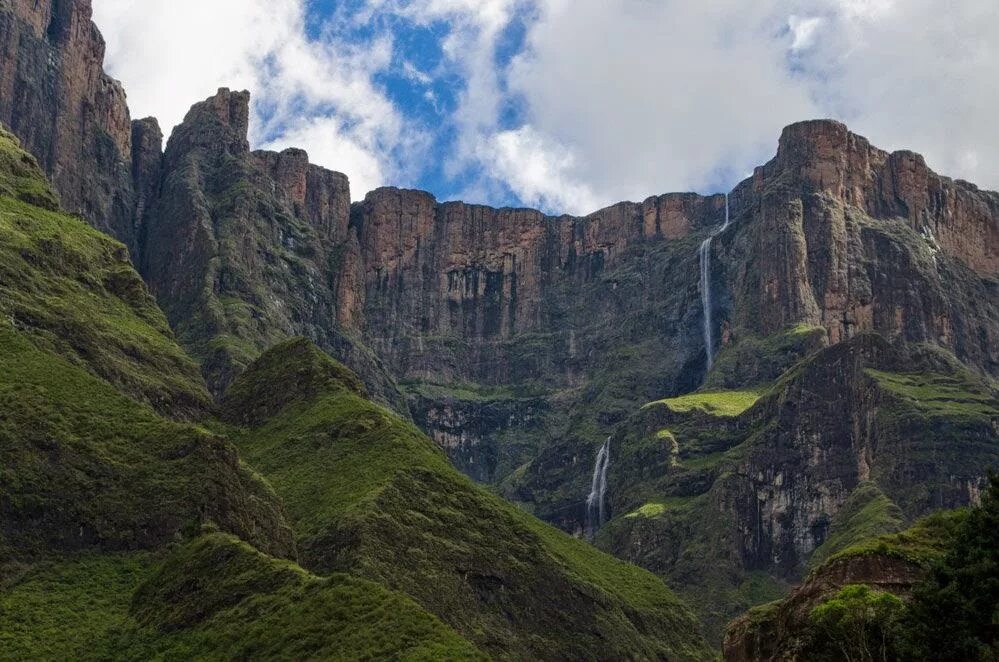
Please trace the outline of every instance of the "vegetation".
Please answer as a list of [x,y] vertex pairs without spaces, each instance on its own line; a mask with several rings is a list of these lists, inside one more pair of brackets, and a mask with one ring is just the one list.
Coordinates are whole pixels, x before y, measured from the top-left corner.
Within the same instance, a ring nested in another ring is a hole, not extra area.
[[989,420],[999,415],[996,396],[984,384],[968,375],[960,373],[950,374],[930,373],[894,373],[868,369],[867,374],[875,379],[881,387],[903,399],[906,404],[927,416],[942,417],[959,420],[968,419]]
[[734,417],[740,415],[754,405],[760,399],[760,393],[756,391],[744,390],[742,391],[700,392],[650,403],[647,407],[663,405],[675,412],[688,412],[696,410],[716,416]]
[[655,576],[604,554],[536,520],[461,476],[429,439],[410,424],[336,380],[327,381],[327,390],[307,398],[276,393],[267,387],[271,365],[299,374],[298,383],[313,384],[316,375],[338,370],[335,363],[303,341],[293,341],[273,348],[236,381],[226,402],[239,420],[245,411],[270,411],[271,419],[234,433],[247,459],[264,473],[285,502],[297,534],[303,565],[317,572],[349,572],[405,593],[491,656],[547,659],[599,655],[611,657],[678,656],[689,660],[710,657],[691,615]]
[[999,660],[999,630],[996,625],[999,612],[999,475],[992,474],[989,489],[983,494],[981,506],[972,510],[957,529],[954,541],[943,558],[935,564],[928,580],[915,590],[910,611],[909,637],[913,640],[911,651],[918,656],[931,656],[941,661],[977,660]]
[[474,647],[410,599],[374,583],[342,575],[319,578],[288,562],[270,558],[235,537],[209,533],[174,551],[136,591],[131,607],[134,621],[113,644],[119,649],[129,650],[134,659],[186,659],[210,657],[216,659],[345,659],[462,660],[485,659]]
[[[125,247],[86,225],[82,220],[22,201],[35,199],[37,194],[21,195],[21,189],[34,190],[48,185],[28,156],[6,134],[0,133],[0,250],[0,320],[41,349],[60,355],[68,362],[107,381],[128,396],[148,403],[161,412],[175,417],[200,416],[211,407],[196,365],[177,347],[165,319],[139,277],[131,267]],[[11,176],[10,163],[27,164],[20,176]]]
[[[875,537],[831,556],[825,563],[815,569],[799,593],[785,602],[774,603],[751,611],[739,624],[742,636],[759,648],[755,653],[769,658],[792,655],[798,659],[878,661],[925,660],[959,661],[996,660],[999,646],[995,617],[999,610],[999,476],[993,475],[980,506],[965,511],[937,512],[904,532]],[[855,576],[858,570],[877,580],[879,567],[884,575],[881,589],[862,584],[829,585],[830,578]],[[843,563],[861,563],[850,573],[841,572]],[[802,603],[817,591],[819,600]],[[805,619],[799,615],[806,606]]]
[[820,660],[856,662],[875,662],[898,659],[900,655],[898,647],[905,608],[901,599],[891,593],[873,590],[863,585],[851,585],[843,588],[835,596],[813,609],[811,613],[812,640],[809,645],[809,659]]
[[865,482],[855,489],[836,515],[830,528],[829,536],[821,546],[814,551],[809,561],[810,567],[817,567],[832,555],[847,548],[884,534],[898,532],[904,528],[904,516],[900,508],[895,504],[873,483]]
[[703,388],[710,390],[722,390],[744,388],[748,386],[761,387],[771,383],[794,364],[822,348],[827,343],[826,330],[822,327],[800,324],[772,336],[763,337],[746,331],[734,332],[735,342],[722,348],[717,357],[713,368],[707,377]]

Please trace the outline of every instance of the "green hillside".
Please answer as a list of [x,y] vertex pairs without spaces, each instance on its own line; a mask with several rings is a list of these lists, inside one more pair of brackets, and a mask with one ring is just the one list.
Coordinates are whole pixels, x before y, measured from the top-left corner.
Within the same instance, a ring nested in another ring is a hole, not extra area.
[[222,405],[231,424],[253,420],[255,424],[232,433],[247,460],[265,475],[285,501],[296,535],[303,565],[316,572],[350,572],[404,592],[492,656],[511,659],[648,658],[710,659],[693,616],[653,575],[611,557],[532,518],[462,476],[421,432],[389,411],[366,400],[351,375],[305,340],[292,340],[269,351],[237,379]]

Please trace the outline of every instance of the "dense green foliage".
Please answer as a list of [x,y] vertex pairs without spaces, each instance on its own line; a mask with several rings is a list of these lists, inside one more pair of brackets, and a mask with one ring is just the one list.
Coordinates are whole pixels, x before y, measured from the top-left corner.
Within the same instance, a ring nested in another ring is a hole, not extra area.
[[845,660],[851,662],[877,662],[897,659],[900,653],[898,648],[905,608],[901,599],[889,592],[875,591],[864,585],[850,585],[840,590],[835,596],[813,609],[810,616],[813,633],[808,649],[809,659],[837,662]]
[[990,479],[990,488],[983,494],[981,507],[972,509],[957,531],[952,544],[945,557],[936,564],[926,583],[916,589],[910,610],[910,637],[914,640],[913,648],[916,655],[930,655],[939,660],[999,660],[999,475],[993,474]]
[[[803,659],[828,660],[935,660],[960,662],[996,660],[999,655],[999,635],[995,622],[999,612],[999,476],[993,475],[979,507],[964,511],[936,513],[901,533],[875,537],[836,554],[812,573],[809,581],[819,581],[824,575],[836,575],[834,568],[866,557],[876,567],[889,559],[898,559],[926,576],[908,592],[904,581],[885,591],[858,584],[845,585],[810,609],[808,621],[791,627],[784,635],[788,641],[799,641]],[[757,629],[766,620],[772,628],[779,620],[779,604],[754,614]],[[902,578],[885,576],[888,587]],[[898,596],[889,591],[902,590]]]
[[327,389],[308,398],[276,394],[266,387],[272,365],[301,376],[300,384],[314,383],[313,376],[337,370],[333,362],[303,341],[290,341],[271,350],[233,384],[234,396],[227,398],[237,421],[248,411],[271,411],[271,420],[234,433],[246,458],[266,475],[286,503],[296,531],[303,565],[317,572],[349,572],[406,593],[489,654],[500,657],[559,659],[597,655],[611,658],[673,656],[691,659],[710,657],[690,613],[653,575],[608,556],[528,516],[459,474],[430,440],[409,423],[369,401],[339,380],[328,380]]

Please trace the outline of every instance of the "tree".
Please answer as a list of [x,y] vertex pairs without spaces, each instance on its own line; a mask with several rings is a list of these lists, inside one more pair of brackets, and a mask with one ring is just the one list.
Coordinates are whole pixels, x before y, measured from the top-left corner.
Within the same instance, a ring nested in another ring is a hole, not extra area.
[[958,530],[953,546],[943,560],[934,568],[926,582],[915,589],[911,604],[908,628],[911,647],[910,656],[941,661],[999,660],[999,474],[991,474],[980,507],[972,509]]
[[886,662],[899,659],[900,640],[905,611],[905,606],[902,600],[891,593],[876,591],[865,585],[849,585],[840,590],[835,596],[813,609],[810,615],[811,628],[806,659],[827,660],[844,660],[848,662]]

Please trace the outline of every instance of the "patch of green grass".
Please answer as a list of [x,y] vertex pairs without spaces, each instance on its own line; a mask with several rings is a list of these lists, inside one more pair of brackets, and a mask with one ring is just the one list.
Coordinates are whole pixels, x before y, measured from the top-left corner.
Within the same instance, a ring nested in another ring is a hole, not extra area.
[[36,564],[11,585],[0,587],[0,658],[12,660],[48,660],[93,659],[104,641],[129,622],[129,610],[132,593],[149,571],[151,560],[149,555],[144,553],[125,554],[89,554],[52,559]]
[[872,555],[888,555],[897,557],[926,566],[943,557],[947,552],[956,532],[968,514],[964,509],[953,511],[939,511],[917,522],[910,528],[898,533],[882,535],[862,541],[830,556],[826,564],[851,556]]
[[[611,658],[671,656],[693,659],[710,657],[691,615],[655,576],[609,556],[542,523],[460,475],[427,437],[407,422],[336,380],[329,380],[324,389],[308,397],[282,395],[283,406],[266,406],[273,416],[238,434],[238,444],[249,461],[261,470],[284,499],[296,530],[303,565],[317,572],[349,572],[407,594],[492,657],[539,658],[602,656]],[[281,365],[307,383],[336,364],[328,357],[286,344],[265,355],[232,386],[239,393],[260,395],[228,399],[234,403],[268,402],[268,365]]]
[[22,557],[50,550],[105,549],[146,549],[163,544],[206,518],[278,554],[290,553],[291,540],[274,493],[239,462],[232,444],[200,427],[164,419],[148,406],[127,398],[105,382],[58,355],[39,349],[22,333],[0,323],[0,477],[0,491],[7,541]]
[[681,507],[690,503],[694,497],[668,497],[661,500],[647,503],[635,510],[625,515],[626,518],[655,518],[661,516],[668,510],[674,508]]
[[883,388],[900,397],[905,402],[928,415],[942,417],[976,419],[999,417],[999,400],[981,384],[959,374],[947,375],[936,373],[892,373],[867,368],[866,373]]
[[863,483],[852,492],[844,505],[837,513],[831,525],[829,536],[821,546],[814,551],[809,561],[809,565],[814,568],[839,551],[880,535],[899,532],[904,526],[904,516],[900,508],[894,503],[873,483]]
[[268,557],[234,537],[210,533],[176,550],[137,591],[132,603],[136,623],[122,633],[111,652],[124,649],[137,659],[337,659],[465,660],[486,659],[475,647],[407,597],[372,582],[337,574],[322,578],[311,575],[292,563]]
[[59,206],[58,197],[49,185],[34,157],[22,150],[16,137],[0,126],[0,196],[10,197],[34,206],[49,210],[57,210]]
[[0,657],[7,659],[55,660],[158,659],[352,659],[457,660],[486,659],[470,644],[407,597],[370,582],[343,575],[318,578],[292,563],[268,557],[235,537],[211,532],[164,555],[159,563],[151,554],[90,554],[49,559],[36,565],[0,593]]
[[[31,158],[12,148],[10,143],[0,132],[0,319],[32,340],[36,346],[59,354],[68,361],[109,382],[128,396],[148,403],[159,411],[175,417],[201,417],[212,405],[195,363],[177,345],[165,319],[137,273],[131,267],[125,247],[86,225],[83,220],[25,202],[24,196],[11,196],[11,185],[5,183],[4,168],[12,153]],[[47,186],[40,172],[31,171],[39,186]]]
[[715,416],[730,417],[738,416],[753,406],[760,399],[760,393],[752,390],[744,390],[740,391],[700,392],[658,401],[644,405],[648,407],[663,405],[675,412],[688,412],[696,410]]

